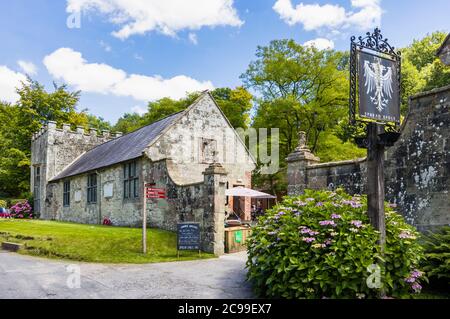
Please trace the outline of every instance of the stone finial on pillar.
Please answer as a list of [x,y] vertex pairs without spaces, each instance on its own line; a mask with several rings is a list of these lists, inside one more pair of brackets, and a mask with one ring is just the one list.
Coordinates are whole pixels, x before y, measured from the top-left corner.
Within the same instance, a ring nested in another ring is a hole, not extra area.
[[110,137],[110,131],[108,130],[102,130],[102,136],[106,138]]
[[123,136],[123,133],[121,132],[115,132],[114,135],[115,138],[118,138]]
[[204,184],[205,190],[204,207],[205,215],[202,233],[202,249],[207,252],[213,253],[218,256],[223,255],[225,250],[224,243],[225,229],[224,225],[225,221],[225,206],[226,198],[225,194],[226,188],[226,180],[227,172],[221,164],[217,163],[212,163],[204,172]]
[[288,195],[295,195],[303,193],[307,186],[307,167],[310,165],[320,163],[320,158],[316,157],[310,150],[307,145],[307,140],[305,132],[299,132],[299,144],[293,153],[289,154],[288,158],[286,159],[288,164],[287,174],[288,180]]

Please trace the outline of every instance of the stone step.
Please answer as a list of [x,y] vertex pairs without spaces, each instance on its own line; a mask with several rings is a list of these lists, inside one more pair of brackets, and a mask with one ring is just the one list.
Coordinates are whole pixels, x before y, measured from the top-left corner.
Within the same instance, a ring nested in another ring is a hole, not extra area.
[[1,247],[4,251],[5,250],[13,252],[16,252],[23,247],[23,244],[14,243],[8,242],[2,242]]

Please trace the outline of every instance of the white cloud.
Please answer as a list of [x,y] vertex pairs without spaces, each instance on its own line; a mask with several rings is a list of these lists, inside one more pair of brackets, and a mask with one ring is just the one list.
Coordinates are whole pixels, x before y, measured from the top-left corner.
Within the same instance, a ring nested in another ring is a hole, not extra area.
[[23,72],[29,75],[36,75],[37,73],[37,68],[32,62],[28,62],[23,60],[19,60],[17,63]]
[[136,114],[142,115],[146,114],[148,110],[145,108],[139,105],[134,106],[131,110],[134,113],[138,113]]
[[121,27],[118,31],[113,32],[113,35],[121,39],[125,39],[133,35],[139,34],[141,35],[153,31],[157,31],[170,36],[175,36],[177,32],[184,29],[193,30],[197,30],[203,27],[228,26],[233,26],[238,27],[243,24],[238,15],[236,10],[233,6],[233,0],[146,0],[67,0],[67,12],[72,13],[86,11],[96,11],[107,16],[110,22]]
[[76,87],[76,89],[88,92],[102,93],[106,94],[118,83],[125,80],[128,75],[123,70],[117,69],[105,64],[89,63],[83,58],[81,53],[75,51],[69,48],[62,48],[45,57],[43,62],[50,74],[55,78],[64,80],[67,83]]
[[334,42],[331,40],[330,40],[323,38],[319,38],[312,40],[308,41],[303,44],[306,47],[314,47],[319,50],[320,50],[334,49]]
[[305,30],[309,31],[324,28],[328,28],[332,29],[354,27],[361,29],[366,29],[381,25],[381,17],[383,12],[380,4],[381,0],[351,0],[351,6],[360,11],[348,11],[343,7],[339,5],[327,4],[323,5],[317,4],[308,4],[300,3],[294,7],[291,0],[277,0],[273,8],[280,16],[282,20],[291,25],[302,24]]
[[169,79],[165,79],[160,76],[151,76],[135,74],[128,75],[124,70],[117,69],[105,64],[89,63],[82,57],[82,54],[69,48],[60,48],[44,58],[44,64],[51,75],[57,79],[60,79],[80,90],[93,93],[112,94],[118,96],[130,96],[137,100],[144,101],[156,100],[165,97],[170,97],[176,99],[184,97],[187,92],[192,92],[201,91],[214,88],[213,84],[209,81],[201,82],[184,75],[180,75]]
[[16,93],[16,89],[21,86],[21,82],[26,81],[26,77],[24,74],[16,72],[12,70],[5,66],[0,66],[0,101],[3,101],[11,103],[15,103],[19,98],[18,94]]
[[190,42],[194,44],[195,45],[199,44],[198,43],[198,38],[196,34],[194,33],[189,33],[188,37]]
[[102,40],[99,43],[102,48],[107,52],[111,52],[112,51],[112,47],[107,43]]

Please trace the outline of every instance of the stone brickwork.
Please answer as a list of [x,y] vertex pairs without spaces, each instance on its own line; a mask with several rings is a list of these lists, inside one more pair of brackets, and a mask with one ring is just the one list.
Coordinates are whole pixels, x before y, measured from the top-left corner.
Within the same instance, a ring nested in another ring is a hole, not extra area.
[[[110,219],[114,225],[138,227],[142,226],[142,215],[144,183],[152,183],[158,188],[166,189],[168,199],[149,200],[147,206],[148,226],[171,231],[175,231],[179,222],[199,222],[202,227],[202,246],[204,250],[219,255],[224,253],[224,228],[225,210],[232,210],[232,200],[226,205],[225,189],[237,185],[251,186],[251,173],[256,166],[240,139],[209,94],[205,94],[174,123],[167,127],[155,141],[144,149],[141,157],[137,159],[137,176],[139,176],[139,198],[131,199],[124,199],[124,166],[128,163],[120,163],[60,180],[48,182],[87,150],[107,141],[110,137],[106,134],[100,137],[93,133],[89,135],[57,129],[52,125],[43,135],[33,139],[33,165],[41,165],[47,169],[46,181],[40,181],[45,189],[43,195],[43,218],[89,224],[99,224],[106,218]],[[97,202],[92,204],[87,203],[88,174],[97,174]],[[63,201],[64,182],[70,181],[70,205],[64,208]],[[245,209],[250,214],[250,201],[245,203]]]
[[[450,86],[413,96],[410,101],[410,111],[402,127],[402,133],[399,141],[386,152],[385,172],[386,194],[387,200],[398,205],[398,209],[405,217],[408,222],[423,230],[437,226],[450,224],[450,129]],[[332,163],[317,164],[299,156],[297,151],[290,156],[288,170],[289,194],[299,194],[306,188],[317,189],[333,189],[341,187],[354,194],[366,193],[366,177],[367,167],[365,159]]]
[[57,128],[56,122],[50,122],[39,132],[33,135],[31,153],[31,190],[34,191],[35,172],[35,168],[39,167],[41,171],[40,196],[40,205],[39,210],[44,218],[52,218],[52,215],[46,216],[45,208],[46,192],[46,187],[47,183],[71,163],[84,153],[96,146],[106,142],[112,138],[108,132],[102,132],[102,135],[98,135],[98,131],[92,130],[87,134],[83,127],[78,127],[76,131],[71,131],[69,125],[64,124],[62,129]]

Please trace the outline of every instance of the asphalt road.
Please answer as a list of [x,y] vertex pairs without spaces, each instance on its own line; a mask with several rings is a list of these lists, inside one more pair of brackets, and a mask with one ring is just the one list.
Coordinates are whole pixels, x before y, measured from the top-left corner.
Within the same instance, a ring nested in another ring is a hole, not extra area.
[[[113,299],[192,299],[196,298],[207,299],[228,299],[232,298],[243,299],[253,297],[249,284],[245,282],[245,253],[227,255],[217,259],[194,261],[139,265],[114,265],[83,263],[75,263],[38,258],[0,251],[0,299],[12,298],[39,299],[96,299],[100,298]],[[80,276],[76,276],[79,270]]]

